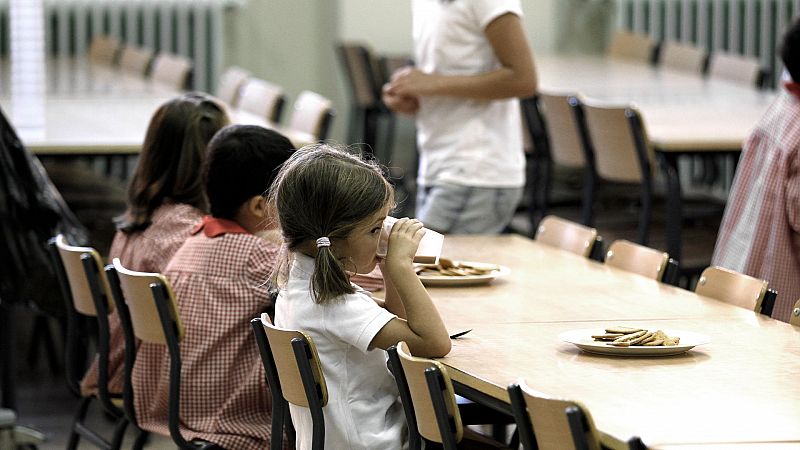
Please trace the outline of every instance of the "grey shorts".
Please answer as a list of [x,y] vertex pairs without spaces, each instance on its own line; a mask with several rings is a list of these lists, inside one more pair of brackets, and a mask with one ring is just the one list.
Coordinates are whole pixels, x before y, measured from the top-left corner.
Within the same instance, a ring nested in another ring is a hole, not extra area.
[[446,184],[426,187],[420,186],[417,193],[416,206],[416,218],[422,221],[425,226],[432,229],[444,233],[457,234],[497,234],[503,232],[510,222],[522,196],[523,188],[485,188]]

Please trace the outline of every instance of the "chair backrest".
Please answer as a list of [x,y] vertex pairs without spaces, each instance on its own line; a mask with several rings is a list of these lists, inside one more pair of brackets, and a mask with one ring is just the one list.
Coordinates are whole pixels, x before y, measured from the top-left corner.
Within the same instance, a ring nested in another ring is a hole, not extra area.
[[108,312],[113,309],[113,304],[109,294],[110,290],[103,269],[103,265],[99,253],[93,248],[72,246],[67,243],[65,237],[59,233],[54,241],[64,269],[71,294],[73,305],[76,311],[83,315],[95,317],[97,313],[93,297],[93,289],[87,276],[82,258],[87,257],[95,264],[101,285],[100,290],[103,294]]
[[341,61],[349,85],[354,102],[359,108],[369,108],[377,106],[380,98],[378,92],[376,84],[378,78],[375,72],[375,64],[372,59],[371,53],[366,46],[355,43],[341,43],[337,45],[337,52]]
[[182,340],[184,331],[173,292],[167,279],[162,274],[132,271],[122,266],[119,258],[114,258],[113,264],[119,278],[121,290],[129,311],[133,329],[135,336],[144,342],[162,344],[167,345],[167,339],[159,316],[154,289],[163,289],[166,295],[167,309],[172,326],[178,341]]
[[[267,313],[263,313],[260,317],[255,318],[251,320],[251,324],[257,344],[265,372],[267,383],[272,395],[272,414],[270,448],[283,448],[283,441],[284,429],[286,429],[287,435],[291,434],[290,430],[292,429],[289,414],[287,402],[284,398],[276,365],[267,337],[265,323],[270,324],[272,323]],[[292,436],[289,440],[293,440]]]
[[251,76],[250,72],[240,67],[233,66],[226,69],[221,76],[217,87],[216,94],[218,98],[231,107],[238,107],[241,89],[244,84]]
[[612,37],[612,40],[607,52],[610,57],[615,58],[621,58],[645,62],[650,62],[652,57],[655,44],[653,40],[647,35],[630,32],[626,30],[617,30]]
[[794,305],[793,309],[790,313],[790,317],[789,321],[791,325],[800,326],[800,298]]
[[648,142],[641,118],[637,110],[630,106],[609,106],[585,100],[581,101],[588,136],[594,156],[594,162],[597,174],[603,179],[616,182],[639,183],[645,181],[645,176],[650,177],[655,167],[655,154]]
[[[552,398],[531,389],[521,380],[508,388],[514,414],[520,434],[521,440],[526,450],[536,448],[540,450],[577,450],[581,449],[596,450],[601,449],[598,433],[588,410],[579,403],[574,401]],[[579,418],[578,424],[572,421],[570,416]],[[537,446],[532,443],[534,439]]]
[[119,40],[111,36],[105,35],[97,35],[92,40],[88,52],[88,57],[91,62],[111,66],[116,62],[116,56],[120,49],[121,45]]
[[125,46],[122,50],[119,63],[120,68],[125,72],[132,75],[141,76],[145,75],[149,68],[153,56],[153,52],[147,49],[131,46]]
[[721,267],[712,266],[705,269],[702,273],[695,288],[697,294],[712,298],[761,313],[762,304],[767,291],[768,283],[764,280],[756,278]]
[[407,383],[414,408],[418,430],[422,437],[433,442],[442,443],[448,448],[448,442],[452,445],[460,441],[463,436],[463,427],[458,409],[452,384],[445,368],[441,363],[430,359],[420,358],[412,356],[405,342],[399,342],[396,347]]
[[314,92],[308,91],[302,91],[294,102],[292,114],[289,121],[288,128],[293,131],[297,131],[308,134],[313,137],[315,141],[324,140],[327,136],[333,114],[332,101]]
[[589,257],[598,238],[596,229],[592,228],[555,216],[550,215],[543,218],[537,230],[535,238],[537,242],[562,249],[585,257]]
[[659,64],[664,67],[689,72],[700,74],[704,71],[707,55],[704,49],[687,44],[680,43],[672,41],[665,41],[662,45],[659,58]]
[[563,166],[577,168],[584,167],[586,163],[584,152],[580,139],[578,125],[567,95],[539,92],[539,101],[544,116],[551,156],[554,162]]
[[757,59],[740,55],[718,52],[716,52],[711,55],[709,63],[708,74],[709,78],[716,79],[720,79],[751,86],[755,86],[758,84],[761,71],[760,65]]
[[617,240],[612,242],[607,251],[605,259],[605,264],[642,275],[646,277],[660,281],[663,280],[669,261],[669,257],[668,253],[657,250],[625,240]]
[[157,55],[153,63],[151,74],[151,79],[160,84],[179,90],[187,88],[192,67],[191,61],[187,58],[182,56],[171,54],[162,53]]
[[255,78],[249,78],[243,85],[240,91],[240,96],[238,108],[256,115],[262,118],[276,123],[279,122],[285,97],[283,88],[277,85],[261,79]]
[[286,401],[299,406],[310,407],[310,402],[314,400],[307,397],[303,379],[302,368],[299,364],[293,342],[298,341],[309,349],[309,354],[300,355],[309,365],[314,384],[312,388],[322,408],[327,404],[328,398],[327,388],[316,348],[311,337],[302,331],[282,329],[265,320],[262,315],[262,324],[265,330],[275,363],[283,395]]

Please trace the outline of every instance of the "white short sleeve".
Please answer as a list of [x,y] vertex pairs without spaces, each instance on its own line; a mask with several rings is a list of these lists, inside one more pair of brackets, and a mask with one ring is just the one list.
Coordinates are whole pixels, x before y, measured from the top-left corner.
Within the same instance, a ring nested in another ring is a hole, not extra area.
[[356,293],[343,296],[326,305],[324,322],[326,326],[325,331],[366,353],[370,344],[377,333],[392,319],[397,316],[380,306],[365,291],[357,291]]
[[475,14],[482,29],[484,29],[494,20],[504,14],[508,13],[512,13],[522,18],[523,16],[520,0],[475,0],[471,2]]

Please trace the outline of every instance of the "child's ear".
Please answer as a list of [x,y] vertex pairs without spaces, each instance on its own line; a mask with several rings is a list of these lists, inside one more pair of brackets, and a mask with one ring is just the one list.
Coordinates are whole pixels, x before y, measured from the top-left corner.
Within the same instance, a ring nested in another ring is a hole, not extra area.
[[247,201],[247,208],[251,214],[255,216],[263,219],[268,216],[268,204],[267,199],[260,195],[256,195],[258,196],[254,196]]

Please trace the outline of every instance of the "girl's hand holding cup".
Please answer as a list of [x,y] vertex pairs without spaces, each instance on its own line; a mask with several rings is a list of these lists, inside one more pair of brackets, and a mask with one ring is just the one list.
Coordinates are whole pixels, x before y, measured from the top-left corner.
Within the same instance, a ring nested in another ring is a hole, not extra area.
[[425,230],[422,223],[415,219],[403,218],[397,220],[392,224],[386,224],[385,229],[389,227],[387,251],[385,256],[387,263],[393,264],[398,263],[411,263],[414,258],[420,242],[425,234]]

